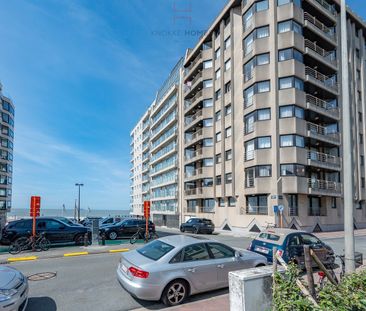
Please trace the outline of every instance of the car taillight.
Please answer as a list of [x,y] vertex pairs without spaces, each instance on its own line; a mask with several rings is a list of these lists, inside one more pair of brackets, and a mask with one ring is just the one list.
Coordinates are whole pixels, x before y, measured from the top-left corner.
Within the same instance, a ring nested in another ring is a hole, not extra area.
[[278,256],[281,257],[282,257],[283,253],[283,250],[278,250],[277,253]]
[[130,267],[129,270],[131,274],[135,277],[142,278],[146,278],[144,279],[148,278],[149,274],[150,273],[136,268],[134,267]]
[[251,242],[248,247],[247,250],[251,250],[252,244],[252,242]]

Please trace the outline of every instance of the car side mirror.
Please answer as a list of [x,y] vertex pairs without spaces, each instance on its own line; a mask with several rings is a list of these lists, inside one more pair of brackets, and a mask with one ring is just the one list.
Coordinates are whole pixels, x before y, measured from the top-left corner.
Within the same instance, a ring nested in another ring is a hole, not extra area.
[[240,258],[240,252],[239,251],[235,251],[235,258]]

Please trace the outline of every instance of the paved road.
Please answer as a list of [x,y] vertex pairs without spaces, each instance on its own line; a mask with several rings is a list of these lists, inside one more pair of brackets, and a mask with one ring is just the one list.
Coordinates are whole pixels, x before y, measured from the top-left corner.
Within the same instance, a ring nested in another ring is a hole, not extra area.
[[[151,310],[159,310],[164,307],[162,304],[153,302],[145,302],[134,299],[122,288],[116,279],[115,270],[117,266],[120,254],[101,254],[82,257],[51,259],[45,259],[32,262],[22,262],[11,264],[15,267],[22,271],[27,276],[37,273],[44,272],[57,272],[57,277],[47,280],[30,282],[30,299],[27,311],[53,311],[57,310],[80,311],[113,311],[132,310],[138,308],[144,307]],[[246,248],[249,244],[251,239],[248,238],[219,235],[217,236],[207,236],[226,243],[234,247]],[[327,239],[327,243],[333,247],[337,253],[342,253],[343,247],[343,239],[339,238],[335,239]],[[192,297],[190,301],[205,299],[210,297],[224,294],[228,292],[227,290],[222,290]],[[356,237],[356,250],[362,251],[366,257],[366,237]]]

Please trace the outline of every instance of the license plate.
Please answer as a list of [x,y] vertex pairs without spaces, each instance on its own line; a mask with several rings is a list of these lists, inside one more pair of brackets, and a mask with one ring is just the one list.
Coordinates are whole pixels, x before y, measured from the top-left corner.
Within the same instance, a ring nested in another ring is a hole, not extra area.
[[127,273],[127,269],[128,270],[126,266],[122,264],[121,267],[123,272],[126,273]]
[[262,247],[258,246],[256,246],[255,249],[255,251],[257,251],[261,253],[268,254],[269,254],[269,249],[267,248]]

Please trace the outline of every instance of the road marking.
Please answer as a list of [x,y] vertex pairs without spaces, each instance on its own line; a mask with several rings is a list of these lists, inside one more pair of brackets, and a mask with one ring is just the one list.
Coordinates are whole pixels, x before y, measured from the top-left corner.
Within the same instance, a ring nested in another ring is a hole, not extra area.
[[7,261],[10,262],[25,261],[30,261],[38,259],[38,257],[36,256],[30,256],[28,257],[24,257],[12,258],[8,258]]
[[90,253],[86,252],[76,252],[72,253],[66,253],[62,256],[66,257],[77,256],[87,255]]
[[126,248],[124,249],[117,249],[109,250],[110,253],[125,252],[129,251],[131,249]]

